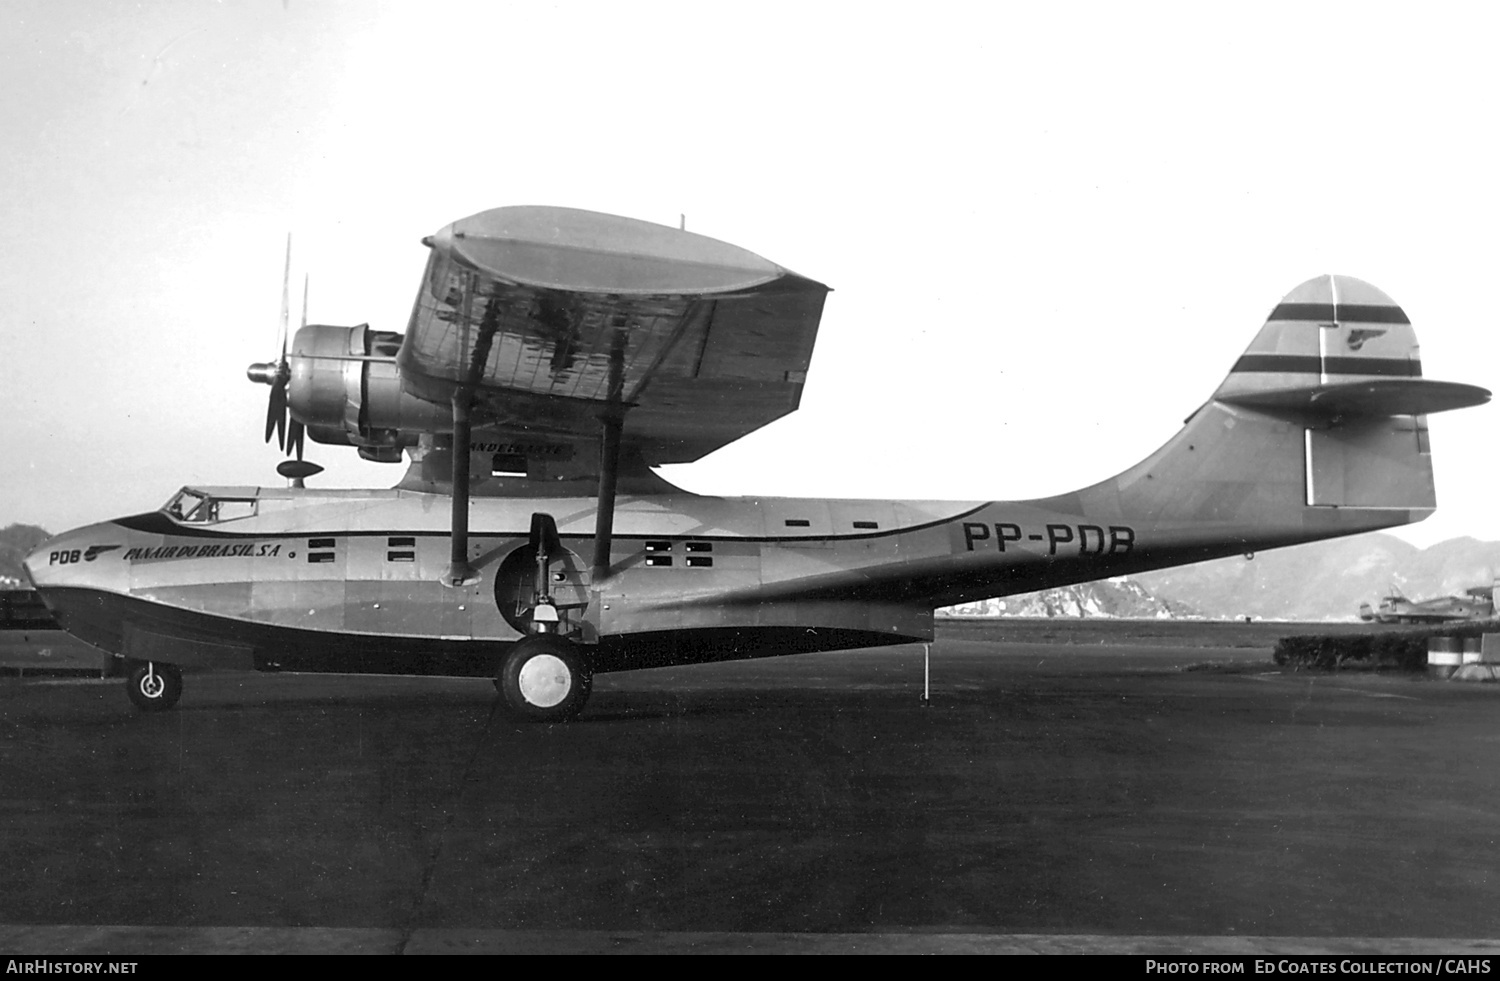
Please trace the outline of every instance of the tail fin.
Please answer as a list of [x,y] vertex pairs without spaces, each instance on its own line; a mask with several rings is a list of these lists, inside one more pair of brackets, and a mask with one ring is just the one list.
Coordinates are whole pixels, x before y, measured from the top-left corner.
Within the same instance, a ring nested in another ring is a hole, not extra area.
[[1425,414],[1484,403],[1490,393],[1474,386],[1423,379],[1417,338],[1404,311],[1382,291],[1353,277],[1327,275],[1305,282],[1287,295],[1273,310],[1263,328],[1213,397],[1216,401],[1255,409],[1303,425],[1308,507],[1435,508],[1435,500]]
[[1293,290],[1274,308],[1264,326],[1214,396],[1216,400],[1272,410],[1304,411],[1329,419],[1356,416],[1371,418],[1424,414],[1486,402],[1490,393],[1472,386],[1423,379],[1417,339],[1405,312],[1380,290],[1353,277],[1329,275],[1310,280]]
[[1280,302],[1223,383],[1174,439],[1140,464],[1112,480],[1079,493],[1077,500],[1174,532],[1183,542],[1220,536],[1268,547],[1403,524],[1426,517],[1436,505],[1425,414],[1484,403],[1490,396],[1483,388],[1422,378],[1417,341],[1406,314],[1387,295],[1349,276],[1323,276],[1298,286]]

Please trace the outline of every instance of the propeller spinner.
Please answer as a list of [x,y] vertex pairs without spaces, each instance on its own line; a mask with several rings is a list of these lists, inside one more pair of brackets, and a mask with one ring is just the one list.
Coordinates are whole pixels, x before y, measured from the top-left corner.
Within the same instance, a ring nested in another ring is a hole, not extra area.
[[[287,388],[290,377],[290,369],[287,357],[291,239],[288,234],[281,309],[278,333],[280,353],[277,361],[268,363],[254,363],[247,368],[247,376],[251,381],[271,385],[265,428],[265,440],[269,443],[274,432],[279,448],[301,461],[305,437],[304,424],[289,414]],[[301,321],[301,326],[306,327],[307,297],[308,284],[305,277]]]

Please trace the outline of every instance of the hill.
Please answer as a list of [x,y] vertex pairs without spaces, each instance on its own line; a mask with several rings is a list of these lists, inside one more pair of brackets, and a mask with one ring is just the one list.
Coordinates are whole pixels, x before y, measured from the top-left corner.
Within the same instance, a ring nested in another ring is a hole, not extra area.
[[1172,602],[1185,604],[1212,618],[1235,618],[1247,615],[1270,619],[1348,619],[1354,617],[1360,602],[1375,603],[1394,584],[1413,600],[1458,593],[1471,586],[1489,586],[1500,569],[1500,542],[1481,542],[1469,537],[1454,539],[1421,549],[1386,533],[1376,533],[1258,553],[1252,560],[1236,557],[1143,574],[1135,577],[1147,590]]
[[1161,599],[1131,579],[1121,578],[1058,588],[959,605],[939,611],[939,615],[962,617],[1018,616],[1023,617],[1070,617],[1175,618],[1197,616],[1196,611],[1184,604]]

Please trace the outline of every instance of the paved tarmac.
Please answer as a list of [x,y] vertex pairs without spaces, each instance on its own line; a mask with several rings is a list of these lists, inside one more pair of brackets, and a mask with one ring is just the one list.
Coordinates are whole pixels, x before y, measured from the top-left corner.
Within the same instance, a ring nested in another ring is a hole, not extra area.
[[1279,673],[1257,646],[1217,646],[1213,633],[1176,646],[1123,633],[1107,643],[1037,643],[950,629],[932,649],[932,702],[923,706],[921,646],[604,675],[580,722],[558,726],[513,725],[499,715],[487,681],[243,674],[193,675],[174,712],[144,716],[130,708],[119,681],[0,681],[0,950],[19,953],[304,950],[388,952],[911,950],[1183,952],[1499,951],[1500,685],[1459,684],[1403,675]]

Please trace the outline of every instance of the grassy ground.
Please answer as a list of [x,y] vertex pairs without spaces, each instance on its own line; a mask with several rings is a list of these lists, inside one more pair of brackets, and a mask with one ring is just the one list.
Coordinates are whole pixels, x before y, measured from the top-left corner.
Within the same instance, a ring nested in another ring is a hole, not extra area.
[[602,676],[581,722],[553,727],[511,725],[496,714],[486,682],[225,674],[193,677],[177,711],[137,716],[116,683],[0,681],[0,923],[379,928],[407,938],[420,930],[917,931],[1326,936],[1488,937],[1500,894],[1500,769],[1493,766],[1500,698],[1494,688],[1379,676],[1275,673],[1259,623],[1180,634],[1155,622],[1123,629],[1032,622],[1028,639],[994,639],[992,626],[944,625],[931,653],[932,703],[921,703],[921,646]]

